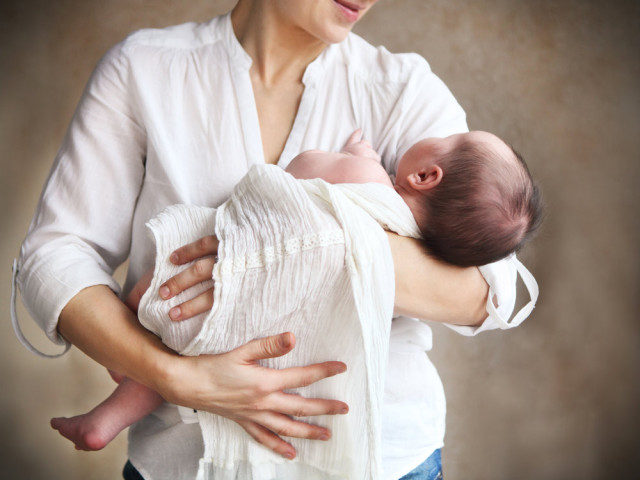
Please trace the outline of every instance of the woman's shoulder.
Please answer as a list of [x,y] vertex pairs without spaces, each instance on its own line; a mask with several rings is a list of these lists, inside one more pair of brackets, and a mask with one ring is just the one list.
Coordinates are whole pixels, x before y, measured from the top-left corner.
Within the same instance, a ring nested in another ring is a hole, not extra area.
[[352,33],[338,46],[345,64],[355,75],[367,77],[370,81],[378,79],[388,81],[404,82],[416,74],[431,74],[431,69],[426,59],[417,53],[393,53],[383,46],[374,46],[356,34]]
[[118,46],[122,51],[127,52],[133,51],[138,48],[165,49],[195,49],[215,43],[222,39],[225,33],[224,30],[225,16],[220,16],[208,21],[200,23],[196,22],[191,22],[160,28],[146,28],[135,31],[128,35]]
[[229,23],[227,19],[227,14],[202,23],[192,22],[161,28],[146,28],[135,31],[109,49],[99,64],[97,70],[109,72],[112,68],[126,77],[135,76],[147,78],[151,75],[164,75],[169,69],[187,65],[190,61],[207,59],[211,61],[223,61],[226,57],[224,53],[228,48]]

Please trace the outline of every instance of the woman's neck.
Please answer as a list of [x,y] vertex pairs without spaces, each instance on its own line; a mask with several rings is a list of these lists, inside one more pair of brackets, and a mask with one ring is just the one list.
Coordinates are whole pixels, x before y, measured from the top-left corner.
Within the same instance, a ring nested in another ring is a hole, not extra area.
[[252,72],[266,87],[279,83],[300,82],[307,66],[328,46],[299,27],[283,20],[277,11],[270,7],[268,2],[253,0],[240,0],[231,13],[231,19],[234,32],[238,40],[253,61]]

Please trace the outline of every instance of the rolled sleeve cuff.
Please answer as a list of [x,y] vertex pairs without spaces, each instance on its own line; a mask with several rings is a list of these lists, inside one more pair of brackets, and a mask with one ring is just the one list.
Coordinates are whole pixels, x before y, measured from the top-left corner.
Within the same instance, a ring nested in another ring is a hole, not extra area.
[[[15,278],[21,294],[23,302],[28,312],[53,343],[68,346],[68,342],[57,332],[58,319],[62,310],[72,298],[85,288],[97,285],[106,285],[118,294],[121,288],[106,269],[101,268],[100,263],[90,256],[85,255],[77,246],[68,246],[47,254],[33,255],[23,262],[21,258],[18,262]],[[32,351],[32,347],[25,345]]]
[[[521,324],[532,312],[538,299],[539,289],[534,277],[518,259],[513,254],[507,258],[478,268],[489,286],[489,292],[487,300],[486,311],[488,315],[484,322],[478,326],[465,326],[446,324],[451,329],[465,336],[473,336],[488,330],[513,328]],[[518,273],[530,295],[530,301],[516,314],[512,316],[516,300],[516,284]]]

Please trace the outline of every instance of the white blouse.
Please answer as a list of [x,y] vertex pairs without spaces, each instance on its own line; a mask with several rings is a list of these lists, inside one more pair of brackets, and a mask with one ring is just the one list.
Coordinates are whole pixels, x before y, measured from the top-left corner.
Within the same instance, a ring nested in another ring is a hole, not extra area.
[[[221,204],[252,165],[264,163],[258,118],[249,73],[252,60],[236,40],[228,14],[202,24],[189,23],[165,29],[137,31],[108,52],[93,73],[61,147],[21,251],[16,278],[26,307],[54,343],[65,344],[56,331],[58,316],[69,300],[85,287],[102,284],[121,291],[111,274],[127,257],[131,258],[123,295],[153,263],[154,249],[144,223],[169,205],[177,203],[215,207]],[[427,137],[440,137],[467,130],[464,113],[442,81],[435,76],[424,59],[414,54],[392,54],[382,47],[376,48],[352,33],[344,42],[330,46],[307,68],[303,78],[305,88],[290,135],[278,163],[283,169],[298,152],[315,148],[337,152],[355,128],[362,128],[392,175],[399,158],[414,142]],[[395,479],[410,471],[444,443],[445,394],[437,373],[423,352],[431,348],[431,330],[423,323],[401,317],[393,321],[383,411],[383,478]],[[165,405],[130,429],[129,457],[147,480],[194,477],[203,448],[198,427],[183,421],[174,406]],[[494,328],[510,328],[520,323],[532,309],[535,299],[520,314],[509,321],[515,302],[515,279],[519,271],[536,297],[535,282],[516,259],[512,258],[481,268],[500,307],[487,302],[488,319],[479,327],[453,327],[466,336]]]

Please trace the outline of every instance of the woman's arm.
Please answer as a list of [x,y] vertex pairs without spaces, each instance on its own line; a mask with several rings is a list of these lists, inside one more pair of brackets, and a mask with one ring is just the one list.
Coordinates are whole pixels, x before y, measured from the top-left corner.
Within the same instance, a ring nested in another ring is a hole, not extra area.
[[343,402],[311,399],[285,394],[283,390],[309,384],[344,370],[344,363],[333,362],[280,371],[262,368],[256,360],[287,354],[294,346],[296,340],[291,334],[254,341],[225,354],[197,357],[181,357],[164,347],[158,338],[141,327],[132,313],[112,291],[120,288],[112,277],[113,270],[125,260],[130,252],[140,197],[147,172],[149,112],[140,110],[139,79],[133,78],[140,66],[134,67],[129,56],[134,49],[125,41],[109,51],[95,70],[79,104],[51,173],[21,252],[17,279],[26,306],[54,342],[63,342],[59,334],[103,365],[154,389],[165,398],[175,403],[220,414],[239,423],[259,442],[283,454],[292,453],[293,449],[276,435],[317,438],[330,434],[327,430],[293,420],[289,417],[339,413],[347,408]]
[[427,255],[418,240],[387,232],[394,263],[396,291],[395,298],[395,313],[413,318],[460,325],[480,325],[487,316],[486,304],[489,287],[476,267],[462,268],[450,265]]
[[[394,263],[396,288],[395,301],[395,313],[415,318],[459,325],[480,325],[487,316],[486,304],[489,287],[477,268],[462,268],[450,265],[428,256],[417,240],[387,232]],[[213,263],[211,256],[216,254],[218,243],[214,236],[210,236],[176,250],[170,260],[176,264],[183,264],[198,259],[194,264],[166,282],[161,288],[161,297],[168,299],[196,284],[211,278]],[[180,315],[172,316],[172,320],[183,320],[208,310],[212,307],[213,297],[210,290],[200,296],[186,302],[179,306]]]
[[342,362],[326,362],[305,367],[275,370],[260,366],[257,360],[282,356],[295,348],[295,337],[290,333],[256,340],[225,354],[183,358],[164,346],[158,337],[143,328],[129,308],[106,286],[93,286],[82,290],[65,306],[59,319],[58,330],[64,337],[92,358],[108,368],[125,375],[155,390],[169,402],[215,413],[237,422],[257,441],[288,458],[295,456],[295,449],[278,436],[288,436],[312,439],[328,439],[331,433],[324,428],[293,420],[290,416],[305,416],[347,413],[348,407],[344,402],[319,399],[307,399],[297,395],[285,394],[283,390],[308,385],[322,379],[345,371],[346,367]]

